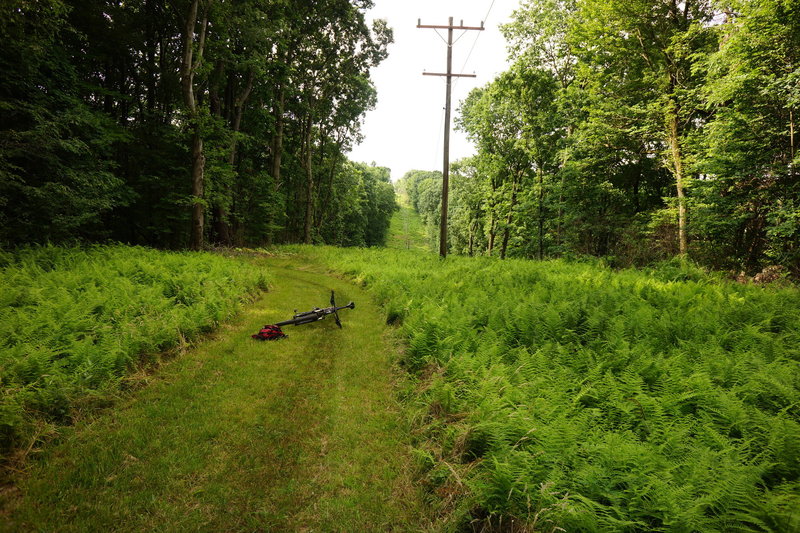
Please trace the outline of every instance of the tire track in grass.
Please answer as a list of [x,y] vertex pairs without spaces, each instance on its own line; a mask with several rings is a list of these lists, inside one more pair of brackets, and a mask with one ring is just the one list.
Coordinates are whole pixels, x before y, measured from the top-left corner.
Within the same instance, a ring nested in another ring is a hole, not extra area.
[[[30,475],[20,482],[16,501],[6,502],[5,531],[417,531],[427,528],[421,497],[413,482],[405,418],[394,396],[393,347],[379,311],[362,290],[345,281],[297,269],[292,260],[264,260],[264,265],[275,273],[276,287],[259,302],[215,337],[163,367],[148,386],[130,396],[110,411],[72,427],[59,444],[48,447],[32,465]],[[302,310],[327,303],[330,288],[336,291],[339,302],[356,301],[356,309],[341,312],[344,329],[339,330],[332,319],[304,326],[287,328],[288,340],[260,343],[248,337],[262,325],[288,318],[294,308]]]

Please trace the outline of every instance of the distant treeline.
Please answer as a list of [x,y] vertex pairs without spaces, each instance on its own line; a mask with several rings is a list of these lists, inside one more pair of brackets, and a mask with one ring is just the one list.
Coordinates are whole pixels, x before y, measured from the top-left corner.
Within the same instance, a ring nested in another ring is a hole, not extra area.
[[[486,86],[475,89],[461,106],[458,123],[476,145],[478,154],[453,166],[450,211],[450,252],[539,258],[580,254],[609,257],[619,265],[643,264],[684,253],[704,265],[753,274],[770,265],[780,265],[800,276],[800,193],[798,112],[800,108],[800,3],[789,0],[686,0],[526,0],[503,29],[514,61],[511,67]],[[411,172],[402,183],[415,207],[433,223],[439,218],[441,173]]]
[[262,0],[134,0],[128,1],[8,0],[0,10],[0,244],[107,239],[172,248],[275,242],[324,242],[336,244],[373,245],[382,243],[395,202],[387,169],[349,162],[344,155],[359,136],[360,118],[377,100],[368,72],[385,58],[393,35],[383,20],[367,26],[363,12],[372,4],[367,0],[272,1]]

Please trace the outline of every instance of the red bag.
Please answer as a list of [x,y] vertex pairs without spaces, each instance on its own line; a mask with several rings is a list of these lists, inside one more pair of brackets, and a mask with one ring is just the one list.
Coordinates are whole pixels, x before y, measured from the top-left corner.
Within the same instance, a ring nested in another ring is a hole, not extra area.
[[257,333],[251,337],[258,340],[277,340],[282,338],[289,337],[283,333],[280,327],[275,325],[266,325]]

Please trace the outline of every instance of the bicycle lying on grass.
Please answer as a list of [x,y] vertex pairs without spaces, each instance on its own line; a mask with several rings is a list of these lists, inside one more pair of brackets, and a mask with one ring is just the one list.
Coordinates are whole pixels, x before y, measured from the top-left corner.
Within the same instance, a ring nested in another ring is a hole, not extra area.
[[330,306],[323,308],[316,307],[309,311],[298,313],[296,309],[293,318],[273,325],[266,325],[256,334],[251,336],[255,339],[262,340],[273,340],[288,337],[281,330],[281,326],[292,325],[298,326],[322,320],[327,316],[332,314],[338,327],[343,328],[337,311],[345,309],[354,309],[355,305],[353,301],[344,306],[336,306],[334,292],[332,289],[331,293]]

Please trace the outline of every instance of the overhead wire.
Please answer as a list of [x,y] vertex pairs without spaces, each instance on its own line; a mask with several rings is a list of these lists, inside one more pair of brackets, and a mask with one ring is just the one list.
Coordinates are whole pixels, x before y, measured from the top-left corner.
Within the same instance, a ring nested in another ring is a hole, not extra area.
[[453,45],[455,45],[467,32],[467,30],[463,30],[465,31],[462,31],[461,35],[458,36],[454,42],[453,40]]
[[448,43],[447,39],[446,39],[440,34],[438,29],[434,28],[435,33],[439,36],[442,41],[447,45]]
[[[466,67],[480,37],[483,32],[479,31],[477,34],[469,51],[466,59],[463,64],[459,74],[463,74]],[[490,15],[493,8],[495,4],[496,0],[492,0],[487,12],[482,21],[485,26],[488,21]],[[455,81],[456,83],[460,80],[457,77]]]
[[[442,108],[440,120],[440,127],[435,137],[436,148],[434,152],[436,158],[439,158],[438,154],[442,140],[439,134],[444,128],[445,108]],[[462,75],[476,46],[478,40],[482,32],[478,32],[465,61],[461,69],[460,73]],[[495,4],[496,0],[492,0],[490,5],[483,19],[482,24],[483,26],[487,22]],[[464,30],[453,43],[453,45],[464,36],[468,32]],[[435,29],[437,35],[447,44],[447,40]],[[458,77],[455,78],[454,85],[458,83],[459,79]]]

